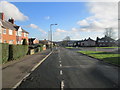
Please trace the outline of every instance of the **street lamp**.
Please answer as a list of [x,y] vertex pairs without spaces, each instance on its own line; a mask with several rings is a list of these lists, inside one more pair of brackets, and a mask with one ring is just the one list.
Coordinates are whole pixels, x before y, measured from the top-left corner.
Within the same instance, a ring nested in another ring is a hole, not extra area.
[[57,24],[50,24],[50,28],[51,40],[51,52],[52,50],[52,26],[55,25],[59,25]]

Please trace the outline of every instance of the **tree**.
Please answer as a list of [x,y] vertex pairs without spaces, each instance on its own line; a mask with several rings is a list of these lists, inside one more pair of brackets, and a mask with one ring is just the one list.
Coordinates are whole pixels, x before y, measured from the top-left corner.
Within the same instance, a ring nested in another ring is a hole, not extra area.
[[67,46],[69,41],[70,41],[70,37],[68,36],[67,36],[63,39],[62,44],[63,46]]
[[106,36],[111,38],[115,38],[115,31],[114,33],[113,28],[106,28],[104,34]]
[[23,41],[22,45],[27,45],[27,40],[25,39],[23,39]]
[[70,41],[70,37],[68,36],[67,36],[62,40],[65,41]]

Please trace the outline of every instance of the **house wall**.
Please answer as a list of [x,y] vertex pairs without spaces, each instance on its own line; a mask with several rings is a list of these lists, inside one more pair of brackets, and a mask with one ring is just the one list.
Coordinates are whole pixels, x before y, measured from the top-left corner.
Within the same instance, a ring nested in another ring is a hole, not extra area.
[[2,28],[0,24],[0,43],[2,43]]
[[[27,44],[29,44],[28,37],[28,33],[22,32],[22,40],[25,39],[27,40]],[[23,35],[26,34],[27,34],[27,36]]]
[[11,43],[11,39],[12,40],[12,44],[16,44],[16,31],[14,30],[12,30],[12,35],[9,35],[9,29],[6,29],[6,34],[3,34],[4,27],[3,29],[2,27],[2,43],[5,43],[6,40],[6,43]]
[[33,42],[33,44],[35,44],[39,43],[39,40],[35,39]]
[[82,43],[81,41],[81,46],[95,46],[96,45],[95,41],[83,41]]

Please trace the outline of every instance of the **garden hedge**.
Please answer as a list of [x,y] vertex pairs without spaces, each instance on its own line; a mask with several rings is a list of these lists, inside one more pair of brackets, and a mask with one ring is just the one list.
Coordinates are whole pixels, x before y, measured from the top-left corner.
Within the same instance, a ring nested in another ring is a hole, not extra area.
[[0,63],[2,63],[7,62],[9,55],[9,45],[7,44],[0,43],[0,61],[1,59]]
[[14,60],[20,58],[24,56],[28,53],[28,45],[9,45],[9,60]]

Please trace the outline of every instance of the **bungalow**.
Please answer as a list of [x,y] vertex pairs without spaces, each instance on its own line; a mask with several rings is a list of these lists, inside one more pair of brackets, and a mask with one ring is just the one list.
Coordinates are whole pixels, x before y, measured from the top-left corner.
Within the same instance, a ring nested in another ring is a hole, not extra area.
[[97,36],[96,42],[96,46],[104,46],[102,47],[115,46],[116,45],[116,41],[113,39],[105,35],[103,38],[98,38]]
[[94,40],[89,37],[89,38],[81,41],[80,43],[81,45],[79,46],[85,46],[86,47],[91,46],[89,47],[93,46],[97,45],[96,44]]
[[28,43],[28,35],[29,33],[23,29],[19,26],[18,27],[15,23],[14,25],[14,19],[12,19],[12,18],[7,21],[4,19],[4,13],[0,13],[0,18],[1,16],[0,21],[0,37],[1,43],[17,44],[22,44],[24,38],[25,39],[26,39]]

